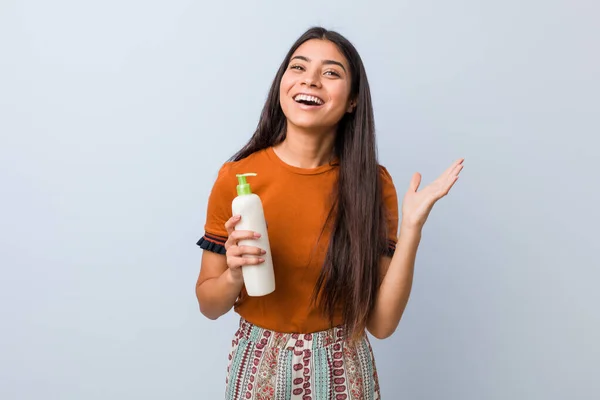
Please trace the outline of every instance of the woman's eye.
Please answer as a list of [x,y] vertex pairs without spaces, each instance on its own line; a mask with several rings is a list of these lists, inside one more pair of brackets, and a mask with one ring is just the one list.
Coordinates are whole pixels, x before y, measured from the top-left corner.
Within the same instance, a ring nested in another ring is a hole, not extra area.
[[326,75],[338,77],[340,77],[340,76],[336,71],[330,70],[328,71],[326,71],[325,74]]
[[303,70],[303,67],[299,65],[293,65],[289,67],[291,68],[289,69],[302,70]]

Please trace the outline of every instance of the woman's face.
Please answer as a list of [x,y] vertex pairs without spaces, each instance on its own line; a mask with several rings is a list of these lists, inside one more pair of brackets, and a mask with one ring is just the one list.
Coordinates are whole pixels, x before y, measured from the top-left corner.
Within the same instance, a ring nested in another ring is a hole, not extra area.
[[346,112],[350,112],[354,108],[350,98],[351,84],[349,64],[335,44],[326,40],[312,39],[302,44],[293,54],[281,81],[280,88],[280,104],[288,122],[300,128],[307,129],[329,129],[335,127]]

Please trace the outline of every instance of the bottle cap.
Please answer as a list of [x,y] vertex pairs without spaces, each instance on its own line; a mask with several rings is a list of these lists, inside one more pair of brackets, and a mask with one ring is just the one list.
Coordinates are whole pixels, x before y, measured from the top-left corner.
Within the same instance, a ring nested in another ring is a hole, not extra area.
[[235,174],[238,179],[237,191],[238,195],[245,195],[252,194],[252,192],[249,184],[247,183],[246,178],[248,176],[255,176],[258,174],[254,173],[247,173],[243,174]]

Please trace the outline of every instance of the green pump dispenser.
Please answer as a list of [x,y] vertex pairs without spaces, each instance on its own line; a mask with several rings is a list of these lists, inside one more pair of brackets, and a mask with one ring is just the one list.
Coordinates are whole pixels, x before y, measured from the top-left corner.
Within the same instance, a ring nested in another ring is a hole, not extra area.
[[252,192],[249,184],[247,183],[246,178],[248,176],[257,176],[257,174],[255,173],[246,173],[244,174],[236,174],[237,179],[238,177],[237,193],[239,196],[252,194]]

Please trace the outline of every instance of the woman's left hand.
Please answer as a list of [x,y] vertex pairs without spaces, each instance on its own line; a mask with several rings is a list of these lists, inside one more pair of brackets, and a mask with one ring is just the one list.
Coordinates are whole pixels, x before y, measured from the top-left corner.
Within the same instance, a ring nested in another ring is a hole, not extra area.
[[456,161],[443,173],[434,181],[427,186],[418,191],[419,186],[421,182],[421,174],[417,172],[413,175],[407,192],[404,197],[402,205],[402,224],[414,228],[421,229],[425,223],[434,205],[438,200],[447,195],[458,178],[459,173],[463,168],[463,158]]

